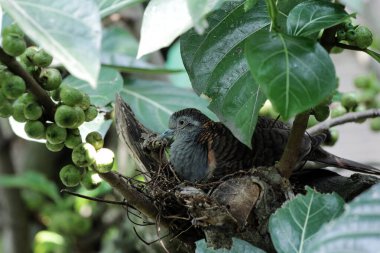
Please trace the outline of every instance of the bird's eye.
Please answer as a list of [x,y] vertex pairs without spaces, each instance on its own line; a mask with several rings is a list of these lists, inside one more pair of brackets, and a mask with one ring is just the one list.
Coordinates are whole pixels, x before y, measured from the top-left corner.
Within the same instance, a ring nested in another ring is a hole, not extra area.
[[180,126],[182,126],[186,123],[185,122],[184,120],[179,120],[179,122],[178,122]]

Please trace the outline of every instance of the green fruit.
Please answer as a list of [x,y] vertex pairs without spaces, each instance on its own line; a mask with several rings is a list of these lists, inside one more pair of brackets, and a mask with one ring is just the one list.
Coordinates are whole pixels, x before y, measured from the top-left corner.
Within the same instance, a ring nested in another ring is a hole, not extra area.
[[59,96],[60,92],[60,88],[58,88],[50,92],[50,94],[53,100],[57,101],[57,103],[60,99],[60,94]]
[[24,81],[21,77],[13,75],[2,82],[2,88],[1,86],[2,92],[8,99],[15,99],[21,96],[26,90],[26,86]]
[[62,150],[65,145],[63,144],[65,143],[53,144],[48,141],[47,140],[46,145],[47,149],[50,151],[54,152],[58,152]]
[[329,134],[326,139],[324,143],[324,145],[331,146],[335,145],[335,144],[337,141],[339,137],[339,133],[337,129],[333,128],[329,129]]
[[22,38],[13,37],[9,36],[6,36],[2,38],[2,45],[4,50],[7,54],[11,56],[16,57],[22,54],[26,49],[26,43],[24,39]]
[[114,161],[114,154],[112,150],[105,148],[100,148],[96,153],[96,159],[95,163],[96,169],[99,173],[105,173],[111,171],[113,167]]
[[64,145],[68,148],[73,149],[77,146],[82,143],[82,139],[80,135],[70,134],[69,133],[64,143]]
[[41,49],[40,50],[33,54],[32,58],[31,56],[31,61],[36,65],[40,67],[47,67],[52,63],[53,57],[46,52],[45,50]]
[[80,167],[87,167],[91,165],[95,162],[96,151],[94,147],[91,144],[87,143],[83,143],[76,146],[73,150],[72,155],[72,159],[75,165],[79,166]]
[[59,127],[59,126],[55,124],[52,124],[48,126],[46,130],[46,140],[52,144],[57,144],[64,143],[64,142],[66,139],[67,135],[67,131],[65,128]]
[[321,122],[325,120],[329,117],[330,113],[330,109],[328,105],[320,105],[314,108],[314,115],[317,121]]
[[19,103],[27,104],[31,102],[35,102],[36,101],[36,97],[31,93],[24,93],[23,95],[19,97],[17,101],[21,102]]
[[338,41],[345,40],[346,38],[346,31],[344,30],[338,30],[336,34],[337,39]]
[[75,124],[75,128],[77,128],[83,124],[85,120],[85,114],[83,110],[78,106],[75,106],[74,109],[76,113],[77,117],[77,123]]
[[55,113],[54,119],[57,125],[64,128],[74,128],[78,121],[77,113],[75,109],[72,107],[65,105],[60,105],[57,109]]
[[68,187],[72,187],[76,186],[80,183],[81,179],[81,170],[75,166],[71,164],[65,166],[60,170],[59,175],[61,180],[64,185]]
[[[362,105],[364,104],[360,104],[355,108],[355,112],[361,112],[366,111],[366,106]],[[354,122],[361,123],[362,123],[366,121],[365,117],[364,119],[357,120]]]
[[4,27],[1,33],[2,37],[10,36],[18,38],[22,38],[24,37],[24,33],[23,32],[19,27],[18,25],[14,23],[6,27]]
[[355,33],[356,35],[354,40],[354,44],[360,48],[363,49],[365,49],[371,45],[373,41],[373,37],[372,33],[367,27],[363,26],[359,26],[355,29]]
[[89,95],[85,93],[82,94],[84,95],[82,101],[79,105],[80,108],[84,110],[87,110],[90,106],[91,104]]
[[17,100],[13,105],[13,113],[12,115],[14,119],[18,122],[26,122],[26,119],[24,113],[24,109],[25,105]]
[[69,129],[69,134],[80,136],[80,130],[77,128],[72,128],[74,129]]
[[83,97],[83,93],[77,89],[65,86],[63,87],[61,87],[60,96],[61,102],[67,105],[72,106],[80,105],[82,101]]
[[343,94],[341,99],[341,103],[347,110],[348,111],[355,109],[357,106],[359,101],[358,96],[357,94],[350,92],[352,93],[345,93]]
[[41,106],[36,102],[31,102],[27,104],[26,104],[24,108],[24,115],[26,119],[31,120],[35,120],[39,119],[42,115],[43,114],[43,110]]
[[354,79],[354,83],[357,88],[362,89],[367,89],[371,87],[371,77],[367,75],[361,75],[363,76],[359,76]]
[[331,118],[335,118],[343,115],[347,113],[347,111],[345,107],[344,107],[339,103],[340,104],[336,104],[332,107],[331,112]]
[[50,91],[55,90],[59,87],[62,81],[62,78],[60,73],[57,69],[51,68],[45,68],[47,69],[43,69],[40,74],[40,78],[41,82],[40,83],[43,89]]
[[98,111],[96,107],[92,105],[85,111],[85,121],[88,122],[92,121],[93,120],[97,117],[98,113]]
[[351,30],[346,31],[346,40],[349,42],[354,42],[354,40],[355,40],[357,36],[355,30],[353,29],[349,29]]
[[26,48],[25,52],[21,55],[20,56],[20,60],[27,66],[34,66],[32,59],[33,55],[37,52],[37,48],[33,46]]
[[39,121],[27,121],[24,127],[24,129],[27,135],[31,138],[39,139],[44,138],[45,134],[45,127],[43,123]]
[[13,109],[12,104],[7,100],[3,100],[5,101],[1,101],[0,110],[0,117],[5,118],[6,118],[10,117],[13,113]]
[[88,190],[92,190],[96,188],[100,185],[101,181],[101,180],[97,173],[91,171],[87,171],[83,176],[81,182],[82,185]]
[[371,118],[370,125],[371,130],[376,132],[380,131],[380,118],[373,118],[372,120]]
[[94,146],[96,150],[98,150],[102,148],[104,144],[104,141],[102,135],[98,132],[95,131],[90,133],[86,136],[86,142],[89,143]]

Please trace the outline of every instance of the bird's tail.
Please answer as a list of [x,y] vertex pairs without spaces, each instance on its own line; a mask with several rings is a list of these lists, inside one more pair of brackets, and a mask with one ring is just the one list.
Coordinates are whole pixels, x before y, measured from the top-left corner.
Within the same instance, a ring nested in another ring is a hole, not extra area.
[[311,157],[308,157],[308,160],[321,163],[348,170],[358,172],[371,174],[376,175],[380,175],[380,170],[368,165],[363,164],[347,159],[336,156],[326,151],[319,147],[313,151]]

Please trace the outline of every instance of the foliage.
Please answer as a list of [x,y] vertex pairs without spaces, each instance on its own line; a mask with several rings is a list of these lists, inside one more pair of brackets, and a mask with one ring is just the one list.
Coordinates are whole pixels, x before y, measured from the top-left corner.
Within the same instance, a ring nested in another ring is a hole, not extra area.
[[[51,87],[44,92],[50,102],[46,104],[38,97],[32,101],[38,116],[18,111],[31,103],[20,100],[26,94],[36,94],[27,82],[25,88],[22,82],[16,95],[5,88],[10,84],[4,84],[10,72],[2,65],[0,69],[0,115],[9,118],[13,131],[22,138],[46,143],[49,150],[62,152],[66,157],[64,166],[70,159],[72,150],[82,144],[90,133],[100,135],[106,145],[114,130],[112,123],[115,95],[119,93],[132,108],[137,117],[146,127],[158,133],[166,129],[169,116],[177,110],[188,107],[198,108],[214,120],[222,121],[241,142],[249,146],[259,113],[288,120],[300,113],[308,110],[316,123],[332,116],[378,107],[379,81],[371,75],[356,79],[358,91],[353,94],[343,94],[337,91],[338,81],[330,53],[338,49],[363,51],[380,63],[379,53],[366,47],[372,42],[372,32],[366,30],[364,47],[358,41],[357,28],[362,26],[353,24],[354,14],[347,13],[344,6],[332,1],[304,0],[284,1],[262,0],[152,0],[146,3],[139,42],[134,33],[131,20],[125,21],[122,15],[145,0],[51,0],[0,0],[3,11],[2,39],[4,51],[13,57],[42,87]],[[324,252],[328,246],[338,252],[346,247],[363,252],[376,252],[375,245],[380,221],[377,214],[380,190],[378,185],[345,206],[341,198],[335,194],[322,194],[308,188],[307,193],[287,202],[271,216],[269,228],[273,243],[278,252]],[[20,188],[29,211],[36,214],[39,232],[34,235],[34,252],[73,252],[79,237],[90,234],[90,229],[110,225],[108,237],[123,239],[124,234],[114,235],[116,225],[104,222],[111,208],[97,205],[87,200],[64,197],[59,194],[58,170],[48,178],[40,172],[25,171],[19,175],[0,176],[0,187]],[[96,150],[92,146],[74,158],[78,166],[70,165],[72,174],[60,175],[66,185],[79,185],[73,191],[95,197],[107,196],[111,190],[96,174],[101,169],[120,170],[111,150],[100,147]],[[198,241],[196,252],[264,252],[246,242],[235,238],[231,251],[208,249],[204,240]],[[59,88],[47,84],[43,72],[53,68],[64,76]],[[45,141],[45,132],[55,122],[62,138],[55,144],[54,134]],[[29,53],[34,50],[47,51],[47,61],[36,61]],[[111,155],[108,164],[98,163],[101,149]],[[154,51],[170,46],[166,61]],[[102,252],[115,252],[124,248],[105,246]],[[73,126],[66,122],[76,109],[76,116]],[[372,130],[380,130],[378,119],[373,119]],[[72,92],[69,100],[62,98],[64,91]],[[56,111],[70,111],[69,115],[57,116]],[[91,107],[94,117],[87,115]],[[351,228],[356,227],[349,233],[344,233]]]

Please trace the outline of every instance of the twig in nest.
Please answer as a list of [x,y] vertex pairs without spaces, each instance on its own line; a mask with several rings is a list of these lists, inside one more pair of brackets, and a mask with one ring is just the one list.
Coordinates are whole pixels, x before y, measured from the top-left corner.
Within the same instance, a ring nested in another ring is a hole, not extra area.
[[[152,222],[148,222],[144,220],[143,219],[142,217],[128,210],[128,207],[126,207],[127,213],[127,217],[129,221],[133,224],[139,226],[143,226],[154,225],[156,224]],[[136,223],[138,222],[133,221],[129,215],[129,214],[133,214],[136,218],[137,217],[144,221],[141,225],[141,223]]]
[[93,201],[99,202],[116,205],[120,205],[129,207],[135,209],[135,208],[129,205],[125,200],[123,201],[118,201],[106,200],[95,197],[86,196],[81,194],[76,193],[66,189],[63,189],[59,192],[64,193],[66,193],[71,195],[86,199]]
[[133,229],[137,237],[145,244],[149,246],[150,245],[156,242],[161,240],[166,237],[170,235],[170,233],[155,240],[150,242],[145,241],[138,233],[135,226],[134,228],[133,226]]

